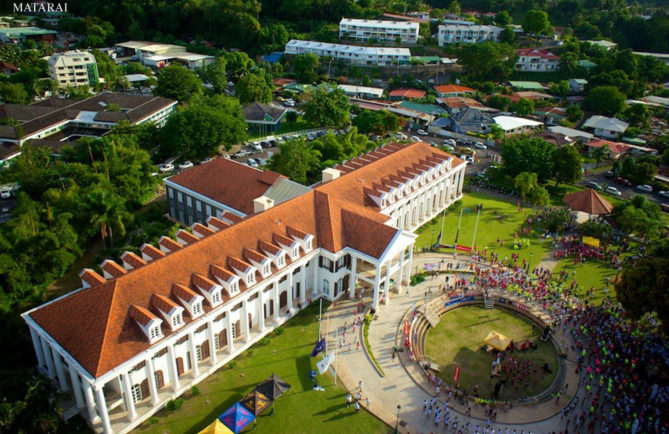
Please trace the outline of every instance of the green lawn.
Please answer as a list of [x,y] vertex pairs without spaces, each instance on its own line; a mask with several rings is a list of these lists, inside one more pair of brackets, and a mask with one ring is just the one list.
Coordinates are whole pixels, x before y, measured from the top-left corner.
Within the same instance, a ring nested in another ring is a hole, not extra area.
[[308,374],[311,369],[316,369],[316,361],[321,358],[311,358],[310,354],[318,333],[318,305],[313,305],[284,325],[285,332],[280,335],[272,335],[268,345],[257,345],[236,359],[237,364],[234,369],[222,368],[199,384],[200,394],[186,399],[182,407],[174,411],[163,410],[157,414],[153,424],[146,422],[136,431],[144,433],[196,433],[210,423],[220,414],[253,389],[257,383],[275,373],[292,385],[291,389],[276,401],[274,415],[269,417],[269,410],[259,417],[255,433],[335,433],[348,432],[354,425],[357,432],[374,433],[389,433],[390,428],[363,409],[357,414],[354,409],[345,407],[346,390],[340,385],[334,385],[332,376],[317,376],[318,383],[325,388],[325,392],[313,391]]
[[[529,259],[532,252],[532,264],[538,264],[550,250],[550,244],[537,238],[533,235],[523,236],[520,232],[521,226],[527,216],[533,213],[532,209],[525,208],[520,213],[516,204],[501,200],[489,194],[478,192],[466,193],[461,201],[463,205],[470,212],[463,212],[458,244],[471,247],[476,219],[475,204],[483,204],[483,209],[480,214],[477,234],[475,242],[479,250],[486,249],[498,252],[501,260],[506,256],[510,258],[512,253],[518,253],[521,259]],[[428,247],[436,241],[442,226],[442,219],[440,215],[417,230],[419,236],[415,244],[417,248]],[[460,207],[447,211],[444,223],[444,233],[442,237],[442,244],[453,244],[456,234],[460,212]],[[526,238],[530,240],[530,247],[513,250],[514,235],[517,231],[520,238]],[[502,238],[504,242],[504,248],[497,243],[497,238]],[[503,220],[499,221],[497,215],[501,215]]]
[[[534,327],[530,321],[505,309],[497,308],[491,310],[478,306],[464,306],[453,310],[442,316],[438,325],[429,330],[426,340],[425,353],[434,359],[440,366],[440,377],[452,385],[456,365],[461,367],[459,385],[471,393],[474,386],[478,384],[480,396],[486,398],[491,397],[496,381],[490,382],[490,369],[494,356],[481,350],[484,340],[490,331],[497,331],[518,342],[533,338],[538,345],[538,349],[522,352],[516,351],[508,354],[517,359],[529,360],[532,367],[536,367],[538,382],[530,381],[529,386],[522,385],[516,389],[509,381],[502,391],[500,399],[513,399],[536,395],[549,388],[558,370],[557,351],[550,342],[542,342],[537,339],[543,333],[539,327]],[[547,375],[541,368],[545,363],[549,363],[553,373]]]
[[[566,258],[559,261],[558,265],[554,268],[553,273],[555,277],[563,270],[570,272],[576,271],[575,278],[580,287],[576,293],[580,298],[585,299],[585,294],[590,288],[594,288],[594,294],[590,301],[596,304],[600,304],[606,294],[605,288],[607,275],[610,279],[608,295],[615,298],[615,289],[613,283],[615,278],[616,272],[611,266],[609,262],[592,259],[587,259],[585,263],[573,264],[573,258]],[[571,276],[567,279],[566,283],[570,284],[573,279]]]

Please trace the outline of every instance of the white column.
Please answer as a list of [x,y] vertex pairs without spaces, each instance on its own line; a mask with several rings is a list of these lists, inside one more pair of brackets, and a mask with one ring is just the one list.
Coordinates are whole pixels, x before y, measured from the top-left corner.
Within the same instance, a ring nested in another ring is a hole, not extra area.
[[88,419],[91,424],[93,424],[97,416],[96,409],[96,405],[92,387],[87,381],[83,381],[84,396],[88,413]]
[[293,284],[294,284],[292,271],[291,270],[288,274],[288,284],[289,288],[287,292],[287,307],[288,311],[292,310],[293,305],[294,291]]
[[311,260],[312,264],[312,271],[313,275],[312,284],[313,285],[312,290],[312,296],[316,296],[316,294],[318,294],[320,282],[318,280],[318,271],[319,267],[318,262],[318,255],[314,255]]
[[191,354],[191,360],[192,364],[193,376],[196,377],[199,375],[199,371],[198,362],[196,355],[194,340],[194,335],[192,332],[188,334],[188,338],[189,350]]
[[234,350],[234,341],[232,331],[233,324],[231,318],[231,313],[229,310],[226,314],[227,337],[228,343],[228,350],[231,354]]
[[264,298],[264,294],[261,290],[259,293],[257,305],[258,305],[258,316],[259,330],[261,334],[264,334],[266,328],[265,327],[265,317]]
[[172,344],[167,345],[168,355],[168,368],[173,391],[177,391],[180,387],[180,383],[179,379],[178,370],[176,364],[176,358],[174,353],[174,349]]
[[67,382],[62,361],[60,354],[55,350],[53,354],[55,363],[57,375],[61,391],[69,391],[69,386]]
[[[156,382],[155,370],[153,364],[152,357],[150,354],[146,361],[146,364],[148,372],[148,379],[149,387],[151,395],[151,401],[154,406],[159,402],[158,390]],[[194,364],[197,366],[197,363]]]
[[217,361],[217,352],[215,342],[215,337],[213,329],[213,322],[209,320],[208,325],[208,336],[210,351],[210,360],[213,366]]
[[95,392],[97,400],[97,405],[99,416],[100,416],[104,432],[108,434],[112,434],[112,431],[106,402],[103,390],[103,385],[99,386],[96,386]]
[[464,169],[461,169],[460,172],[460,177],[459,186],[457,192],[458,196],[462,194],[462,190],[464,181]]
[[355,297],[355,288],[356,280],[357,264],[357,260],[355,256],[351,255],[351,259],[352,265],[350,278],[349,283],[349,291],[348,289],[349,294],[348,295],[351,299]]
[[45,367],[45,360],[43,350],[41,344],[41,340],[39,336],[31,326],[30,328],[30,332],[33,345],[36,356],[38,362],[38,366]]
[[244,300],[242,303],[242,311],[241,316],[242,314],[241,325],[241,330],[244,336],[244,341],[249,341],[250,339],[250,333],[248,321],[248,309],[247,305],[248,301]]
[[274,321],[278,321],[279,313],[279,286],[277,281],[276,280],[273,284],[273,288],[271,292],[274,308],[273,317]]
[[[130,374],[126,372],[121,375],[122,379],[121,383],[123,394],[125,399],[126,409],[129,417],[131,421],[136,420],[137,416],[136,408],[132,394],[132,390],[129,375]],[[153,380],[149,379],[149,383]]]
[[301,276],[300,285],[300,304],[302,307],[302,309],[304,309],[306,304],[306,274],[307,272],[306,265],[302,265],[301,273],[300,278]]
[[385,288],[385,302],[386,306],[389,302],[390,296],[390,277],[391,271],[392,259],[393,258],[389,259],[386,265],[386,275],[384,288]]
[[400,252],[399,269],[397,275],[397,283],[398,295],[401,294],[402,289],[403,271],[405,263],[404,257],[405,253],[405,249],[404,249]]
[[373,308],[378,310],[379,293],[380,273],[380,269],[381,265],[377,263],[377,267],[375,275],[373,290],[373,297],[372,306]]
[[71,365],[69,368],[70,378],[71,376],[72,387],[74,394],[76,404],[79,409],[83,408],[85,404],[81,387],[81,384],[78,373],[76,371]]
[[53,359],[53,355],[46,339],[40,338],[45,359],[47,368],[48,376],[52,379],[56,380],[56,371],[54,365]]

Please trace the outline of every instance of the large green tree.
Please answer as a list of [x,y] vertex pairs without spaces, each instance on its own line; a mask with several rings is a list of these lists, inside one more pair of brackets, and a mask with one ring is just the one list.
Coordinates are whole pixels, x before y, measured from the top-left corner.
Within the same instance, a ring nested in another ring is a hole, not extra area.
[[399,131],[400,125],[398,117],[394,114],[385,110],[375,111],[367,110],[363,110],[355,117],[352,123],[357,127],[359,132],[365,134],[372,134],[383,135]]
[[538,186],[538,178],[536,173],[530,172],[520,172],[514,179],[514,187],[520,190],[521,197],[523,201],[525,201],[528,193]]
[[538,137],[514,136],[503,141],[502,148],[502,153],[503,167],[506,174],[514,178],[522,172],[533,172],[537,174],[539,182],[544,182],[552,177],[553,173],[553,152],[556,146]]
[[515,61],[515,53],[513,48],[509,45],[504,43],[500,44],[490,41],[485,41],[478,44],[467,44],[467,46],[462,48],[458,54],[458,61],[464,68],[469,76],[476,81],[491,79],[500,80],[511,75]]
[[523,19],[522,26],[525,33],[537,36],[540,35],[546,34],[549,29],[550,25],[548,18],[548,15],[545,11],[534,9],[527,11]]
[[226,61],[224,56],[217,56],[214,61],[202,68],[201,75],[205,81],[206,81],[212,86],[215,93],[222,94],[225,90],[227,86],[226,67]]
[[552,155],[553,161],[553,176],[556,182],[556,187],[562,182],[575,183],[582,178],[583,167],[582,169],[583,160],[578,150],[573,146],[563,146],[554,150]]
[[622,112],[625,106],[625,102],[626,98],[624,94],[619,91],[616,87],[610,86],[600,86],[590,90],[585,100],[585,105],[586,109],[592,112],[611,116]]
[[304,103],[302,106],[305,120],[317,126],[328,126],[338,128],[344,127],[350,123],[350,106],[348,98],[340,89],[331,90],[325,87],[319,87],[312,90],[308,90],[303,96]]
[[292,64],[296,77],[300,82],[307,83],[315,82],[318,78],[317,72],[320,64],[319,57],[312,53],[308,53],[306,54],[299,54],[294,57]]
[[272,101],[273,95],[273,85],[262,76],[254,73],[248,73],[240,78],[235,87],[235,94],[243,105],[252,102],[259,102],[268,103]]
[[636,195],[630,200],[614,206],[613,215],[616,222],[621,230],[629,234],[634,234],[647,239],[655,239],[660,235],[661,215],[661,211],[658,204],[641,195]]
[[245,139],[246,135],[246,126],[239,103],[236,99],[220,95],[212,97],[194,99],[188,107],[180,110],[169,118],[165,126],[160,130],[161,146],[161,153],[165,156],[172,156],[183,155],[194,158],[203,158],[214,154],[220,145],[229,150],[232,144],[237,143]]
[[309,176],[319,170],[321,154],[309,145],[304,138],[299,138],[286,141],[280,145],[279,152],[273,155],[269,162],[269,168],[274,171],[288,177],[293,181],[304,184],[309,184]]
[[171,65],[162,69],[158,74],[158,83],[155,91],[158,95],[177,100],[181,102],[190,100],[191,96],[202,94],[202,83],[195,73],[180,65]]

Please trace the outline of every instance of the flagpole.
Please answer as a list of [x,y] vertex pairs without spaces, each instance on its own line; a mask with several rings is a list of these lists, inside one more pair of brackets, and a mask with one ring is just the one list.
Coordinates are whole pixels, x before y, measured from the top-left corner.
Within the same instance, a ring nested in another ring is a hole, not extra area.
[[472,243],[472,255],[475,243],[476,236],[480,213],[481,208],[477,205],[478,210],[477,215],[475,226]]
[[335,330],[335,340],[334,359],[334,383],[336,386],[337,382],[337,330]]
[[462,204],[459,218],[457,230],[454,245],[454,249],[453,254],[455,258],[456,253],[457,245],[459,234],[460,229],[461,225],[462,213],[463,213],[464,205]]
[[319,321],[318,336],[318,340],[320,341],[322,337],[321,338],[321,333],[322,315],[322,298],[323,297],[319,298]]
[[442,216],[442,224],[439,238],[437,242],[437,243],[440,247],[441,244],[441,241],[443,234],[445,220],[445,216],[446,208],[444,208]]

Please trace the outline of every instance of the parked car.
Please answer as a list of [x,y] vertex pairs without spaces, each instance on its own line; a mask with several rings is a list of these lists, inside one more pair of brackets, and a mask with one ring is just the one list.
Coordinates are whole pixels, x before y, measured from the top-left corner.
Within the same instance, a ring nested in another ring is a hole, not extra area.
[[185,161],[177,166],[182,170],[188,169],[193,167],[195,165],[190,161]]
[[627,186],[632,186],[632,183],[628,180],[624,178],[620,177],[619,177],[615,179],[615,181],[616,183]]
[[622,196],[622,193],[616,188],[612,186],[608,186],[607,188],[606,186],[605,192],[616,196]]
[[659,191],[658,194],[663,197],[668,198],[669,198],[669,191]]
[[411,141],[419,142],[420,140],[420,138],[416,136],[412,136],[411,139]]
[[444,145],[449,145],[453,147],[456,146],[456,141],[453,139],[444,139],[443,142]]
[[428,134],[425,130],[421,129],[417,130],[417,132],[418,135],[427,136]]
[[292,99],[288,99],[284,101],[283,104],[288,107],[294,107],[295,105],[295,101]]
[[11,197],[11,189],[7,188],[2,188],[4,189],[0,189],[0,198],[5,199],[7,199]]
[[595,182],[589,181],[587,184],[588,187],[598,191],[600,191],[602,190],[602,186]]
[[454,148],[452,146],[448,145],[443,145],[443,148],[450,152],[454,152]]
[[406,140],[408,139],[407,135],[400,132],[399,132],[395,134],[395,137],[399,140]]
[[266,163],[265,159],[258,157],[256,157],[255,160],[259,166],[263,166],[267,164]]
[[[208,157],[200,161],[200,164],[204,164],[210,162],[215,158],[212,157]],[[229,157],[226,153],[224,156],[225,158],[229,158]]]
[[474,145],[475,148],[482,150],[487,150],[487,146],[479,142],[475,142]]
[[643,192],[651,193],[653,192],[653,188],[649,185],[638,185],[637,184],[636,189]]
[[162,173],[168,173],[174,171],[175,168],[173,164],[169,163],[168,163],[161,165],[159,168],[159,172]]
[[429,146],[438,147],[437,143],[436,143],[433,141],[432,140],[429,144],[431,145]]
[[251,152],[247,150],[243,150],[243,149],[238,151],[231,156],[234,158],[242,158],[251,155]]
[[253,158],[249,158],[246,162],[246,166],[247,165],[251,167],[256,168],[258,167],[258,163]]
[[614,177],[614,172],[610,170],[604,173],[604,177],[606,178],[613,179]]

